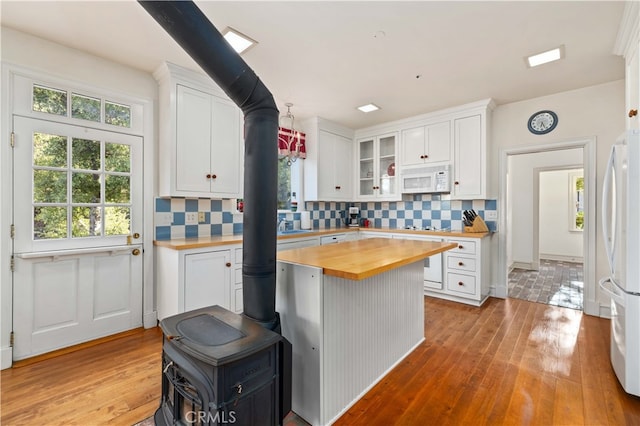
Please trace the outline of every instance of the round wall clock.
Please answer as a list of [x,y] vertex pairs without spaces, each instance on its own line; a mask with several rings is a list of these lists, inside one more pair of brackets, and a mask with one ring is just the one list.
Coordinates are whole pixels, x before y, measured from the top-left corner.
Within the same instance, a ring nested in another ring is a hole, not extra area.
[[552,111],[548,110],[544,110],[535,113],[529,118],[528,123],[528,128],[531,133],[539,135],[548,133],[552,131],[557,125],[558,121],[558,116]]

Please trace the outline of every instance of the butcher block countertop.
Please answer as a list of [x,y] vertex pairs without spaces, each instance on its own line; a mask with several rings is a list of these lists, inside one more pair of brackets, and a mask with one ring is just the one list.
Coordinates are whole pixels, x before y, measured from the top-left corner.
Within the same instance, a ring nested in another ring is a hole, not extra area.
[[[282,240],[318,236],[346,232],[363,231],[368,232],[370,231],[384,233],[398,233],[420,236],[462,237],[469,238],[483,238],[491,233],[486,232],[482,233],[471,233],[444,231],[432,231],[414,230],[391,228],[328,228],[312,230],[308,232],[283,235],[278,235],[278,240]],[[220,246],[236,244],[242,244],[242,234],[233,235],[215,236],[189,238],[179,238],[168,240],[155,240],[154,245],[158,247],[163,247],[178,250],[182,250]]]
[[416,262],[428,257],[457,247],[457,243],[450,243],[415,240],[379,238],[370,238],[361,240],[351,241],[334,244],[281,251],[277,256],[277,260],[286,262],[322,268],[323,274],[353,280],[361,280],[406,265]]

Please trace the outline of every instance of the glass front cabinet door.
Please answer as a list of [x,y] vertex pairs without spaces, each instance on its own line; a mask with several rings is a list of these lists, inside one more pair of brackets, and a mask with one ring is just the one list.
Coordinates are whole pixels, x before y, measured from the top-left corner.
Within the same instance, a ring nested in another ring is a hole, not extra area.
[[397,137],[396,133],[392,133],[373,137],[358,139],[358,181],[357,185],[359,198],[364,200],[372,199],[395,200],[399,198],[396,174],[397,146]]

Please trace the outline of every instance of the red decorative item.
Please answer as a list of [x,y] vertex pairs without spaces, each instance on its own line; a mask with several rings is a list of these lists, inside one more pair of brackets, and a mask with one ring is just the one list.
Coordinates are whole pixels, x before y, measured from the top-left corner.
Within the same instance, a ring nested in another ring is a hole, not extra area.
[[395,176],[395,163],[391,163],[388,167],[387,172],[388,176]]

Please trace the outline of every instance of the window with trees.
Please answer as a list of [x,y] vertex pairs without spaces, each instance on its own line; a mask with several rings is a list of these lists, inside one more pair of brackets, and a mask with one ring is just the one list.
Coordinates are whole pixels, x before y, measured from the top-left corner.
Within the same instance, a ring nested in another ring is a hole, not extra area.
[[570,215],[569,219],[570,227],[570,231],[582,231],[584,228],[584,178],[582,172],[569,173],[570,203]]

